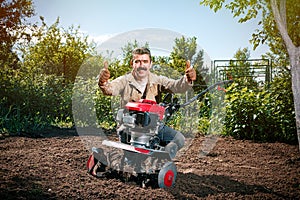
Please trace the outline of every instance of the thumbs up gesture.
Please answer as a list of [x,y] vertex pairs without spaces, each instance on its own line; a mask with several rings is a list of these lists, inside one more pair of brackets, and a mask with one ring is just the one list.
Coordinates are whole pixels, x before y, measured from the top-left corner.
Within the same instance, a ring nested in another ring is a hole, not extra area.
[[185,72],[188,82],[191,82],[196,80],[196,73],[195,69],[191,67],[189,59],[187,62],[186,60],[186,67]]
[[100,72],[98,83],[99,87],[100,86],[106,85],[105,84],[108,80],[110,77],[110,73],[108,69],[108,63],[106,60],[104,63],[104,67]]

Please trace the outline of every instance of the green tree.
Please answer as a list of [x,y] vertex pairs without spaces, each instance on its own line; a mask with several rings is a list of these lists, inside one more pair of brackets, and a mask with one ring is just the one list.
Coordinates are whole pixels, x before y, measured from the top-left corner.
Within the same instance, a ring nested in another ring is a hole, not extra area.
[[250,64],[248,60],[250,57],[250,52],[248,48],[242,48],[244,49],[239,49],[235,54],[233,58],[237,60],[231,60],[229,64],[229,67],[227,72],[227,76],[231,76],[234,77],[235,81],[241,83],[238,85],[247,86],[245,87],[255,88],[257,87],[257,83],[254,79],[253,74],[253,69],[250,68]]
[[66,81],[74,82],[76,76],[79,68],[83,64],[85,59],[89,56],[94,55],[94,46],[87,41],[88,37],[80,34],[79,29],[72,26],[65,30],[59,27],[59,17],[53,25],[48,26],[44,23],[43,18],[41,18],[43,26],[38,29],[37,42],[23,49],[24,57],[24,66],[26,66],[29,71],[31,70],[35,72],[35,74],[52,74],[64,77]]
[[279,54],[283,59],[287,61],[290,66],[292,87],[295,111],[296,123],[296,127],[300,150],[300,75],[300,25],[299,20],[300,6],[298,2],[293,0],[288,1],[284,0],[234,0],[230,1],[220,0],[201,0],[199,4],[208,6],[216,12],[224,7],[232,12],[234,17],[240,17],[239,22],[241,23],[257,17],[260,13],[263,19],[258,23],[263,25],[263,30],[257,30],[253,35],[252,42],[255,48],[260,44],[266,42],[270,46],[272,51],[276,54],[277,51],[282,51]]
[[200,91],[207,86],[206,85],[205,79],[207,76],[208,69],[203,67],[203,59],[204,51],[200,49],[197,53],[197,48],[196,37],[187,38],[183,36],[180,38],[176,38],[175,41],[175,45],[173,48],[173,50],[170,55],[170,63],[171,67],[180,72],[184,72],[185,67],[186,65],[186,61],[189,60],[194,68],[197,72],[197,78],[193,85],[195,85],[194,90],[196,93]]

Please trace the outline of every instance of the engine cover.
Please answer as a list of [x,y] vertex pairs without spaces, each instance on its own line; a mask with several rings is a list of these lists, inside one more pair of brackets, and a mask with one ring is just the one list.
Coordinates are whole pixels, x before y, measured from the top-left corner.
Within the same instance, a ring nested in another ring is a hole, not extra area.
[[160,120],[161,120],[164,118],[165,108],[162,106],[158,105],[155,101],[143,99],[142,99],[138,102],[128,102],[125,107],[127,109],[130,111],[134,111],[145,112],[156,114],[158,115]]

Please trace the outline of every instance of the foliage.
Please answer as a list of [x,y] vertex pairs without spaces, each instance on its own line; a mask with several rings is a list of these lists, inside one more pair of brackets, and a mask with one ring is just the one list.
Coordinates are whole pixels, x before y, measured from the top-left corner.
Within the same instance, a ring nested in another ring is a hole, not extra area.
[[5,0],[0,0],[0,36],[1,40],[0,45],[0,67],[2,68],[6,66],[10,68],[17,68],[18,57],[14,51],[13,53],[13,48],[17,41],[21,39],[26,40],[30,40],[30,35],[25,31],[30,27],[30,23],[26,22],[26,18],[28,18],[34,15],[34,12],[31,0],[17,0],[13,1]]
[[[6,133],[17,134],[23,132],[33,134],[50,126],[73,126],[75,121],[78,126],[98,126],[110,129],[115,127],[114,115],[118,106],[118,99],[105,96],[98,90],[96,77],[103,65],[104,59],[101,55],[95,55],[93,44],[87,43],[87,37],[80,34],[79,29],[72,26],[68,29],[59,28],[59,18],[52,26],[47,26],[42,19],[43,25],[39,28],[31,26],[32,34],[27,34],[24,19],[32,15],[31,1],[20,0],[9,2],[1,0],[1,23],[11,24],[11,29],[0,29],[1,39],[5,38],[1,45],[0,98],[0,133]],[[240,138],[267,141],[285,141],[293,143],[295,139],[294,115],[291,88],[290,74],[284,71],[267,87],[258,87],[249,80],[237,80],[235,85],[231,86],[226,94],[226,116],[217,113],[223,113],[223,107],[213,107],[223,101],[223,92],[215,92],[206,94],[202,100],[183,110],[174,115],[169,124],[175,128],[184,132],[194,132],[195,124],[201,132],[219,131],[222,127],[217,125],[224,122],[224,134]],[[196,38],[187,38],[183,37],[175,39],[175,45],[170,57],[153,57],[153,72],[173,78],[177,78],[183,74],[186,60],[190,60],[198,75],[196,85],[206,85],[207,70],[203,68],[203,50],[197,51]],[[130,72],[131,51],[136,47],[142,46],[135,41],[123,47],[123,60],[111,60],[109,67],[112,79]],[[20,60],[12,48],[26,36],[29,42],[24,42],[18,46],[23,56]],[[248,58],[248,49],[241,49],[236,55],[236,59],[243,60]],[[243,72],[249,73],[247,61],[242,61],[237,64],[243,67]],[[249,19],[255,15],[255,11],[249,11]],[[244,8],[236,9],[237,14],[241,14]],[[238,69],[231,68],[231,72],[241,73]],[[194,87],[196,94],[203,89]],[[178,97],[184,101],[186,93]],[[188,98],[193,95],[187,92]],[[247,1],[243,1],[245,6]],[[8,35],[12,33],[17,35]],[[147,42],[144,46],[148,46]]]
[[[242,23],[247,21],[261,16],[261,20],[259,20],[258,25],[262,25],[262,28],[257,30],[253,33],[251,42],[253,43],[255,49],[259,44],[263,44],[266,42],[272,52],[277,55],[281,55],[280,51],[284,51],[287,56],[286,48],[283,46],[284,44],[275,23],[273,14],[271,10],[270,1],[260,0],[235,0],[231,1],[217,0],[201,0],[200,3],[202,5],[208,6],[216,12],[224,7],[232,12],[234,17],[239,17],[239,22]],[[299,46],[299,29],[300,31],[299,14],[300,6],[297,0],[287,0],[286,3],[286,10],[289,10],[286,14],[287,26],[288,32],[295,46]]]
[[173,48],[173,50],[170,55],[170,66],[174,69],[180,72],[184,72],[186,65],[186,61],[190,61],[191,62],[191,66],[196,70],[197,74],[197,78],[195,82],[194,83],[194,91],[198,93],[200,91],[206,87],[206,79],[208,75],[208,69],[206,69],[203,65],[203,59],[204,51],[200,49],[197,53],[197,48],[196,37],[187,38],[183,36],[180,38],[176,38],[175,41],[175,45]]
[[6,132],[18,134],[21,132],[34,133],[55,124],[56,122],[63,121],[66,123],[71,122],[71,106],[70,102],[72,93],[71,87],[69,85],[62,87],[63,79],[52,75],[44,76],[46,75],[39,76],[35,76],[34,79],[27,74],[18,72],[14,74],[14,77],[5,79],[1,84],[5,84],[1,93],[1,100],[0,98],[1,109],[0,132]]
[[111,107],[111,101],[110,97],[103,95],[98,88],[95,79],[90,77],[86,78],[79,75],[76,79],[73,90],[72,101],[72,113],[70,113],[74,118],[75,125],[78,127],[103,127],[109,129],[113,128],[115,124]]
[[[28,132],[33,134],[38,131],[53,125],[66,126],[72,126],[72,106],[71,102],[73,85],[69,83],[76,75],[78,69],[83,61],[92,51],[92,47],[87,42],[87,37],[81,37],[77,29],[72,28],[65,30],[58,28],[58,21],[49,28],[43,21],[43,26],[39,29],[35,26],[32,27],[25,23],[25,18],[31,16],[33,12],[31,5],[31,1],[19,0],[9,3],[1,1],[1,23],[5,22],[8,34],[4,33],[1,25],[1,45],[5,45],[2,51],[1,47],[1,69],[0,73],[1,77],[0,84],[1,88],[0,95],[0,103],[1,107],[0,118],[0,133],[7,132],[11,134],[18,134],[22,132]],[[69,69],[61,73],[57,70],[61,70],[62,63],[68,65]],[[14,51],[17,46],[19,48],[22,59],[19,59]],[[24,41],[24,35],[29,39]],[[35,32],[27,32],[31,30]],[[2,54],[3,52],[8,54]]]
[[250,57],[250,52],[247,47],[243,49],[240,49],[235,53],[234,58],[238,60],[234,61],[230,61],[229,66],[230,66],[227,71],[228,78],[233,77],[234,81],[237,82],[243,87],[255,88],[258,87],[258,83],[255,79],[253,70],[251,70],[250,65],[251,65],[248,60]]
[[[287,75],[292,77],[292,86],[295,103],[294,106],[294,110],[290,110],[296,118],[296,124],[298,132],[298,139],[300,142],[299,124],[300,126],[299,115],[300,108],[299,105],[299,80],[299,32],[300,28],[299,17],[300,6],[298,2],[293,0],[289,1],[283,0],[234,0],[230,1],[218,0],[201,0],[199,4],[208,6],[216,12],[217,11],[224,7],[232,12],[234,17],[239,17],[239,22],[242,23],[255,18],[261,15],[261,19],[258,24],[264,26],[260,30],[258,29],[253,33],[251,42],[254,46],[254,50],[259,45],[265,43],[269,46],[273,54],[268,54],[263,58],[275,58],[275,62],[281,66],[285,67],[286,71],[292,71]],[[284,117],[287,121],[292,122],[289,115],[285,116],[285,113],[280,112],[280,115]],[[255,98],[248,102],[250,106],[250,102],[256,105]],[[285,137],[288,141],[293,133],[292,131],[288,136]],[[242,110],[244,109],[242,102],[240,105]],[[287,98],[293,99],[293,97],[287,95]],[[289,92],[291,88],[284,88]],[[251,98],[252,91],[248,91]],[[264,113],[267,120],[268,115]],[[266,121],[266,123],[270,123],[273,121]],[[240,124],[236,124],[236,126],[241,126]],[[258,96],[265,96],[263,94]],[[251,117],[251,112],[249,113]]]
[[293,106],[290,76],[282,75],[274,80],[269,87],[265,87],[259,90],[253,90],[246,87],[241,88],[235,82],[228,90],[226,97],[226,116],[224,133],[227,135],[233,136],[240,139],[249,139],[259,141],[267,141],[271,142],[277,141],[293,143],[296,143],[297,139],[296,137],[295,116]]
[[[258,46],[261,43],[266,43],[270,48],[271,52],[276,55],[277,59],[281,59],[283,63],[288,61],[288,55],[286,47],[278,30],[274,21],[274,18],[269,1],[267,1],[266,8],[262,10],[262,20],[259,22],[262,26],[262,30],[257,30],[253,33],[251,42],[255,45],[254,47]],[[295,46],[300,46],[300,39],[299,32],[300,28],[299,17],[300,5],[293,0],[289,0],[285,1],[286,7],[286,11],[284,11],[286,15],[286,22],[285,26],[287,27],[287,31]]]
[[[233,16],[239,18],[239,22],[242,23],[255,18],[259,19],[258,24],[261,28],[255,30],[250,41],[253,45],[254,51],[260,44],[264,44],[268,45],[272,54],[268,53],[263,57],[269,58],[276,59],[280,66],[287,66],[289,63],[288,55],[286,47],[278,30],[275,22],[270,3],[270,0],[235,0],[231,1],[217,0],[201,0],[200,3],[202,5],[208,6],[216,12],[224,7],[232,12]],[[286,23],[287,31],[295,46],[299,46],[300,40],[300,33],[299,35],[300,25],[299,17],[300,9],[300,4],[295,0],[287,0],[286,4]]]
[[79,76],[85,79],[91,78],[95,78],[98,76],[101,69],[103,67],[104,59],[101,55],[93,55],[95,56],[90,56],[86,59],[84,60],[82,64],[78,70],[76,77],[76,78]]
[[37,74],[53,74],[59,76],[63,76],[66,82],[74,82],[78,70],[85,60],[89,55],[93,54],[94,46],[88,43],[87,38],[79,33],[79,26],[76,30],[73,26],[66,30],[59,28],[59,17],[54,24],[49,27],[44,23],[43,18],[42,19],[43,26],[37,30],[37,42],[29,46],[22,49],[26,70],[33,71]]

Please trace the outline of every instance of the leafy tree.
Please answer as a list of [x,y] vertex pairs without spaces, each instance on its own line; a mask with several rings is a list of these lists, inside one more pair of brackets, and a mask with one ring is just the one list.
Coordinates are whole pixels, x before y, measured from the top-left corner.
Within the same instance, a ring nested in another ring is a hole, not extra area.
[[[86,58],[93,53],[93,46],[87,42],[87,37],[82,36],[76,28],[72,27],[66,30],[58,27],[59,21],[48,27],[44,22],[42,17],[42,26],[40,27],[26,23],[25,18],[33,15],[32,1],[18,0],[12,1],[1,1],[0,16],[1,47],[0,52],[1,58],[0,62],[1,66],[0,95],[0,133],[20,133],[24,132],[31,133],[38,131],[50,125],[57,125],[61,123],[70,125],[72,122],[72,106],[71,102],[73,84],[67,84],[74,81],[78,69]],[[20,50],[18,55],[22,56],[22,59],[18,59],[17,55],[14,50]]]
[[231,60],[229,64],[229,68],[227,72],[227,76],[230,77],[234,77],[235,81],[235,82],[239,82],[240,84],[241,85],[253,88],[255,88],[257,87],[257,83],[254,79],[253,74],[253,70],[250,69],[250,65],[249,61],[247,61],[250,57],[250,52],[247,47],[243,49],[240,49],[235,53],[234,58],[237,60]]
[[258,23],[263,25],[263,30],[258,30],[253,35],[252,44],[253,42],[255,48],[260,44],[266,42],[274,53],[280,55],[285,60],[289,62],[291,73],[291,79],[295,111],[296,121],[296,127],[300,150],[300,75],[300,39],[299,41],[300,33],[300,25],[299,20],[300,6],[298,1],[274,0],[233,0],[225,3],[225,0],[201,0],[199,4],[208,6],[216,12],[222,8],[223,6],[231,11],[234,17],[240,17],[239,22],[241,23],[257,17],[260,13],[262,16],[262,20]]
[[170,56],[170,63],[171,67],[180,72],[184,72],[184,71],[187,59],[191,62],[191,66],[193,66],[197,72],[197,79],[194,83],[195,86],[193,91],[198,92],[200,91],[207,86],[206,85],[205,79],[207,75],[207,70],[209,69],[204,68],[203,63],[203,59],[204,51],[200,49],[197,53],[197,48],[196,37],[189,38],[185,38],[183,35],[181,38],[176,38],[175,41],[175,46],[174,46]]
[[34,14],[34,12],[31,0],[17,0],[13,1],[7,0],[0,0],[0,65],[2,72],[7,65],[9,69],[16,69],[18,62],[18,56],[13,50],[14,45],[16,44],[18,40],[23,39],[30,39],[30,34],[26,33],[26,29],[30,28],[30,23],[27,22],[26,19],[32,17]]
[[[288,32],[286,12],[287,8],[286,7],[287,5],[285,0],[282,0],[279,4],[279,9],[278,4],[275,0],[271,0],[271,5],[276,24],[287,50],[291,67],[292,83],[292,88],[295,108],[296,122],[296,126],[299,144],[299,150],[300,148],[300,91],[300,42],[299,38],[300,32],[299,34],[300,28],[299,18],[300,8],[299,3],[291,4],[293,5],[288,5],[292,12],[295,16],[296,20],[291,21],[296,23],[296,28],[293,23],[289,27],[294,30],[294,27],[296,32]],[[293,34],[296,33],[296,35]]]
[[24,55],[24,63],[28,70],[33,70],[37,74],[43,73],[44,74],[53,74],[59,76],[63,76],[67,81],[72,82],[74,81],[77,74],[78,70],[85,60],[89,55],[93,55],[94,46],[87,41],[87,36],[84,36],[79,33],[79,27],[76,29],[72,26],[66,30],[59,28],[59,17],[54,24],[48,27],[41,18],[43,26],[38,29],[37,42],[33,44],[28,47],[23,49]]

